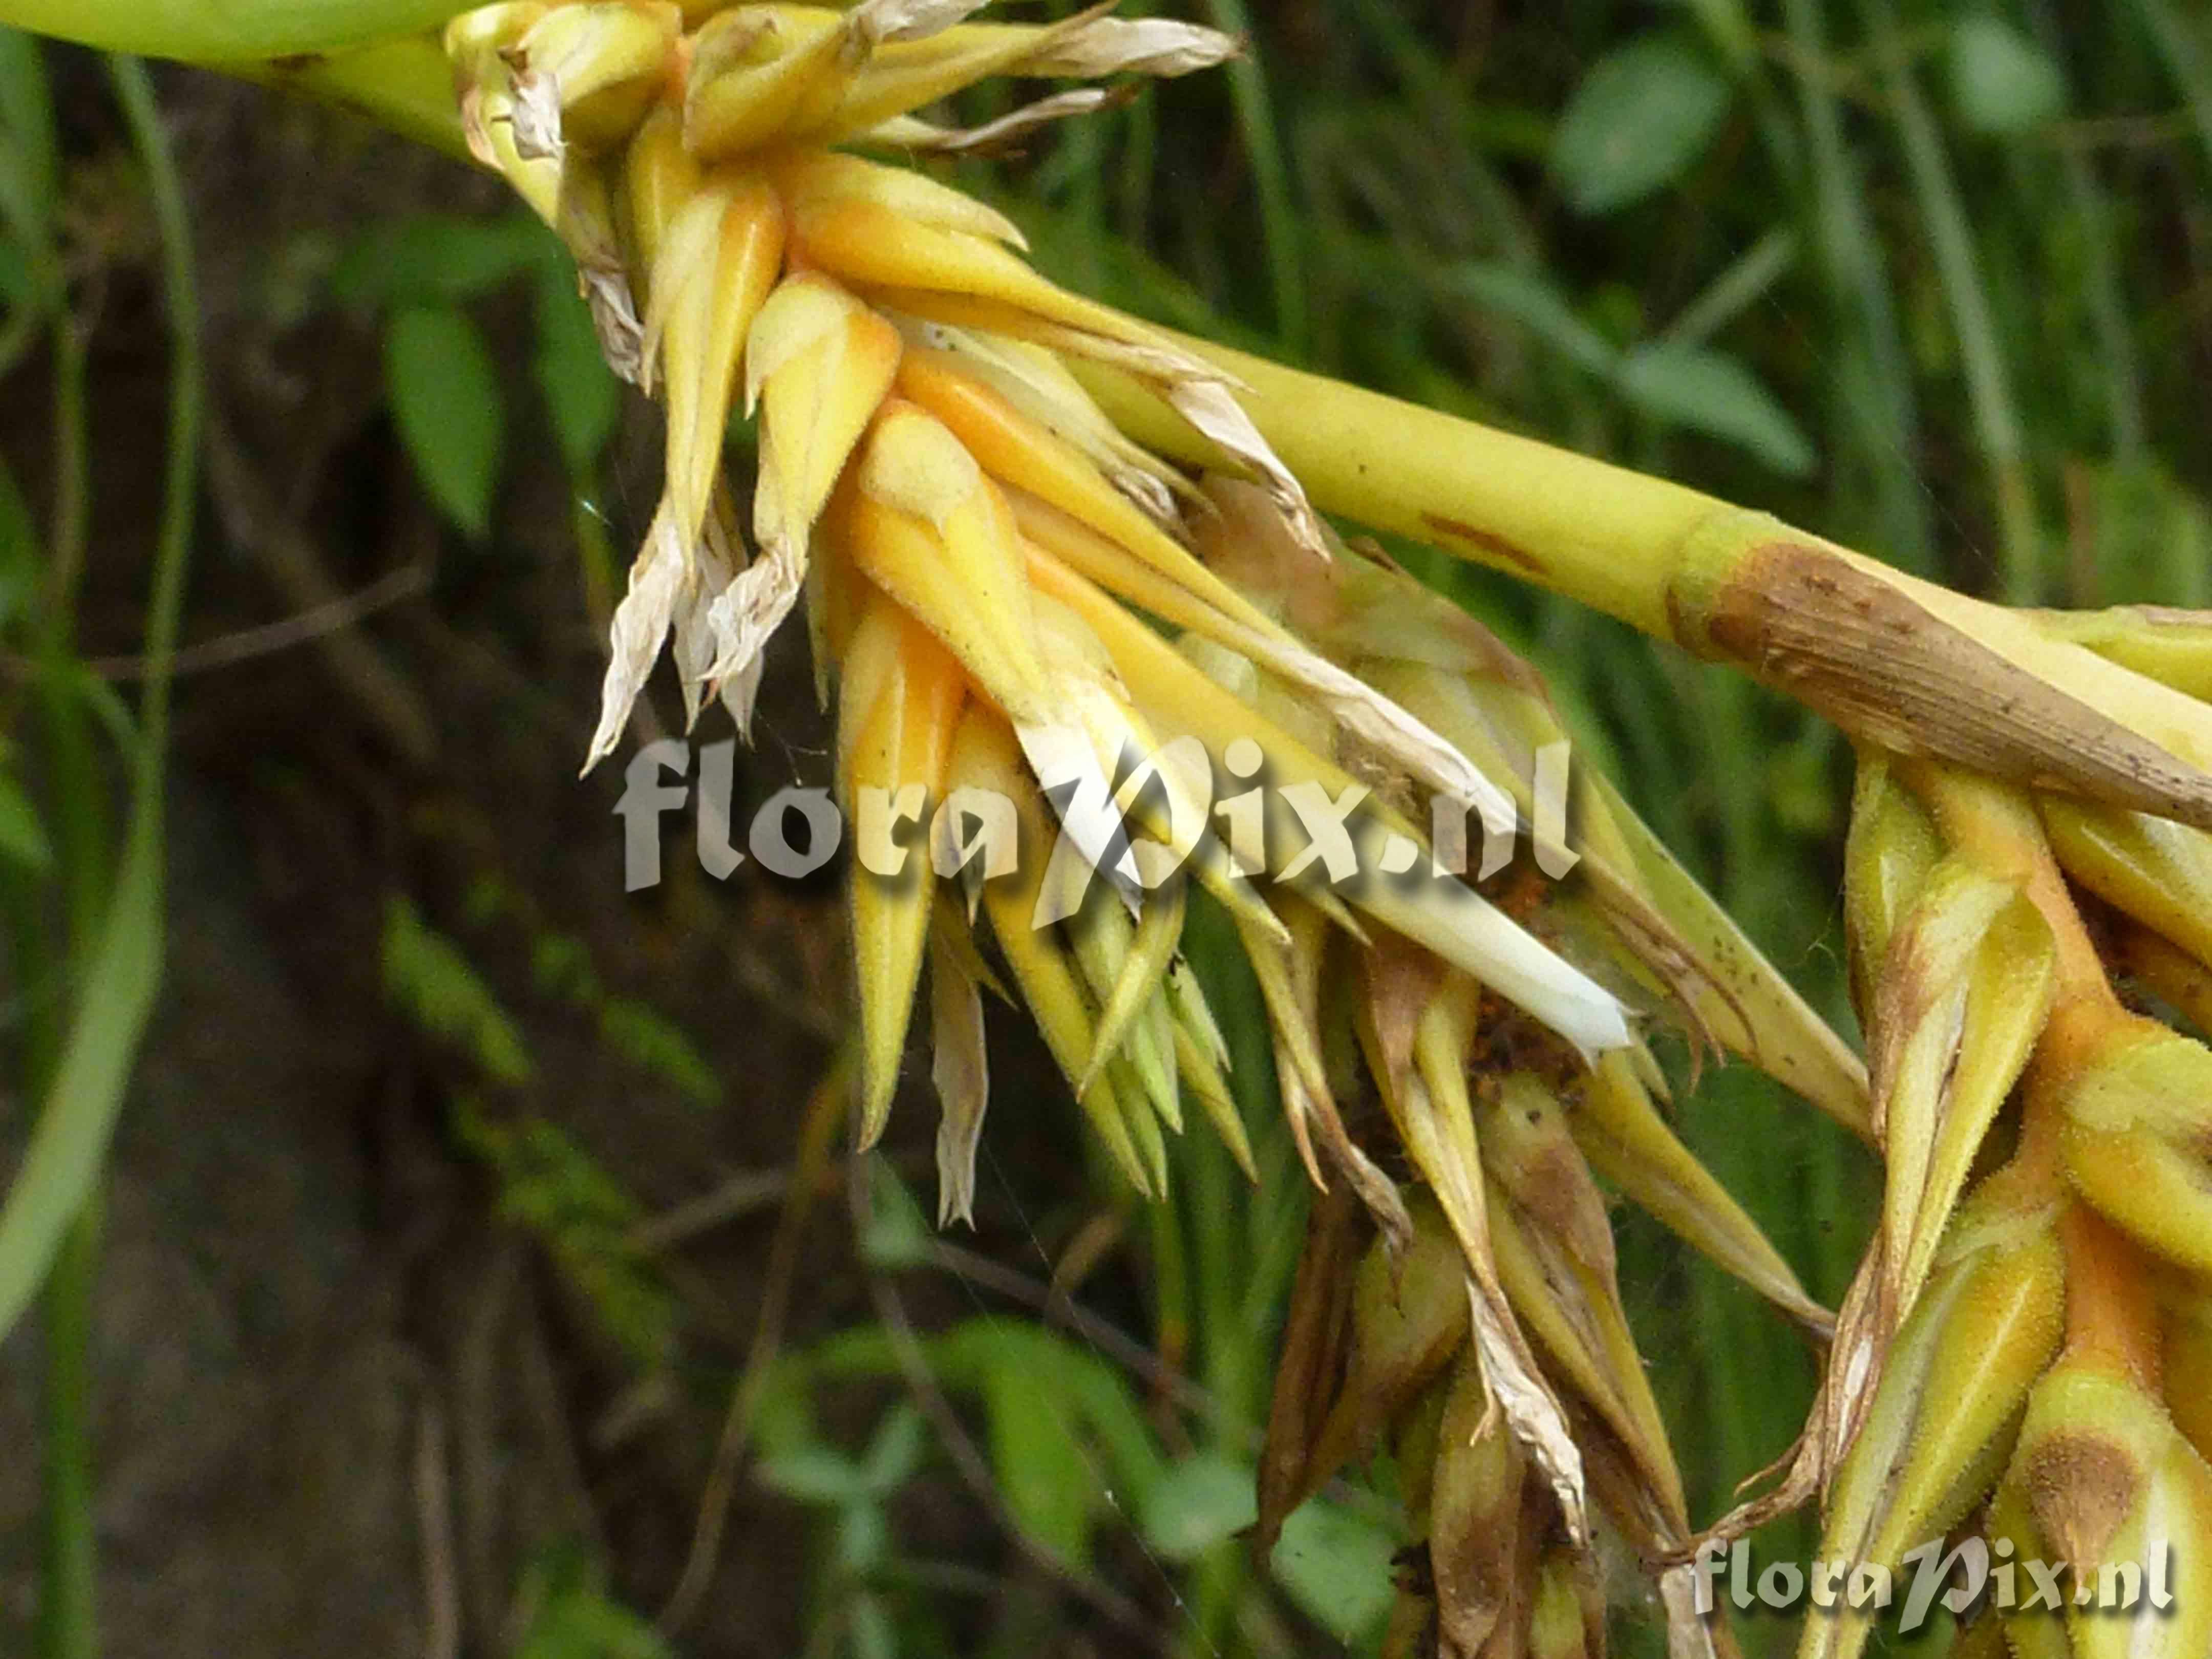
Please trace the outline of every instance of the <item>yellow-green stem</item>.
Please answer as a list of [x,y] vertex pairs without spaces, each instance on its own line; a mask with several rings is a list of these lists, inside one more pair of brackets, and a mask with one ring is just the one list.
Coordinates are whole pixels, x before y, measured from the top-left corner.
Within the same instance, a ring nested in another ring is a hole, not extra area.
[[[1183,341],[1251,387],[1246,404],[1277,452],[1318,506],[1383,531],[1404,535],[1558,592],[1662,638],[1674,637],[1666,598],[1684,551],[1741,520],[1744,546],[1781,528],[1775,520],[1657,478],[1195,339]],[[1074,366],[1112,418],[1139,442],[1186,459],[1214,459],[1211,446],[1157,398],[1118,373]]]
[[0,24],[106,49],[207,64],[320,52],[432,27],[470,7],[462,0],[5,0],[0,6]]
[[[461,160],[469,159],[447,59],[435,35],[425,33],[405,35],[343,50],[243,61],[213,61],[210,66],[277,90],[351,108],[405,137]],[[0,0],[0,9],[12,5],[15,0]]]
[[[2035,617],[1951,592],[1760,514],[1668,482],[1186,337],[1181,343],[1243,382],[1246,410],[1318,507],[1528,580],[1711,659],[1729,661],[1830,716],[1856,736],[1901,752],[1926,754],[2039,785],[2112,799],[2111,780],[2088,775],[2087,763],[2146,764],[2140,753],[2113,759],[2128,732],[2184,763],[2180,787],[2194,803],[2127,801],[2191,822],[2211,817],[2212,708],[2047,633]],[[1074,365],[1113,420],[1139,441],[1177,459],[1219,465],[1220,453],[1147,389],[1116,371]]]

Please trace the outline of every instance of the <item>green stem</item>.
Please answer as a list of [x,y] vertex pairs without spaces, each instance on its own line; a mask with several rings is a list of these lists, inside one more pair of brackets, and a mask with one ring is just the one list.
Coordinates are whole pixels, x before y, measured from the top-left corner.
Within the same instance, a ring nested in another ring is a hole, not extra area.
[[[1735,518],[1772,528],[1774,522],[1687,488],[1536,441],[1194,339],[1185,342],[1252,388],[1247,404],[1278,454],[1319,506],[1387,532],[1400,534],[1545,586],[1662,638],[1674,638],[1668,592],[1685,549],[1717,524]],[[1177,457],[1212,461],[1217,453],[1159,400],[1124,376],[1070,364],[1117,424],[1141,443]]]
[[1154,1340],[1156,1347],[1170,1363],[1187,1372],[1190,1368],[1189,1345],[1193,1328],[1189,1264],[1176,1206],[1172,1200],[1143,1206],[1148,1224],[1152,1289],[1155,1304]]
[[[53,384],[52,423],[56,446],[53,501],[46,591],[48,627],[68,628],[74,615],[76,592],[82,575],[88,538],[89,454],[86,401],[86,346],[79,324],[69,310],[65,295],[58,293],[52,339]],[[65,649],[69,642],[65,635],[58,641]]]
[[[1245,410],[1315,505],[1512,574],[1775,685],[1853,733],[1984,770],[2000,759],[2008,776],[2077,789],[2212,828],[2212,787],[2195,775],[2212,770],[2212,708],[2056,637],[2035,615],[1960,594],[1759,514],[1668,482],[1185,337],[1182,345],[1243,383]],[[1074,362],[1070,366],[1116,424],[1158,453],[1216,466],[1224,457],[1152,392],[1120,372]],[[2126,728],[2183,765],[2144,757],[2118,769],[2105,764],[2106,738],[2062,739],[2059,729],[2102,730],[2105,720]],[[1916,710],[1908,730],[1893,715],[1907,693]],[[1879,648],[1868,642],[1873,628],[1890,629]],[[1898,651],[1920,653],[1904,670]]]
[[366,114],[397,134],[463,161],[471,161],[453,92],[451,65],[435,36],[408,35],[338,52],[222,63],[222,70],[277,90],[326,101]]
[[100,48],[214,65],[252,59],[325,52],[385,37],[427,30],[471,8],[460,0],[0,0],[0,24]]
[[[137,810],[131,835],[160,836],[172,670],[185,591],[198,490],[203,387],[200,320],[187,206],[149,78],[142,62],[118,55],[109,61],[111,77],[143,166],[161,240],[162,289],[171,339],[170,394],[162,499],[155,577],[146,628],[140,747],[135,783]],[[317,0],[300,10],[340,9],[329,0]]]
[[1686,345],[1701,343],[1718,332],[1765,296],[1772,285],[1786,273],[1797,258],[1798,242],[1795,232],[1779,228],[1768,233],[1722,273],[1667,326],[1661,337],[1669,343]]
[[[140,966],[158,946],[160,863],[169,685],[196,497],[200,374],[198,310],[183,195],[144,66],[132,59],[113,58],[109,66],[118,101],[139,154],[162,240],[164,290],[173,337],[171,421],[154,592],[148,609],[145,698],[134,771],[134,814],[112,904],[83,880],[70,881],[68,907],[76,959],[91,963],[88,997],[113,993],[131,1002],[125,1031],[116,1033],[114,1046],[134,1050],[151,1000],[152,979]],[[44,1293],[47,1347],[44,1585],[40,1619],[40,1650],[46,1659],[89,1659],[97,1652],[96,1550],[90,1422],[91,1333],[99,1249],[98,1160],[112,1120],[103,1105],[94,1148],[70,1178],[33,1188],[55,1200],[44,1212],[66,1221],[53,1238]],[[42,1093],[48,1099],[20,1186],[48,1166],[64,1134],[53,1115],[67,1110],[79,1131],[93,1121],[67,1103],[95,1093],[68,1087],[78,1037],[73,1032],[66,1048],[41,1042]],[[65,569],[52,598],[58,610],[49,627],[48,662],[66,635],[76,572]],[[105,866],[104,848],[89,845],[95,826],[82,821],[67,843],[72,865]],[[64,506],[56,538],[82,536],[82,500]],[[94,787],[88,757],[64,755],[63,763],[83,790]],[[41,1253],[27,1237],[15,1259],[33,1264]],[[9,1220],[23,1213],[10,1199]]]
[[94,1659],[99,1651],[94,1465],[90,1426],[92,1387],[91,1331],[100,1249],[100,1202],[96,1194],[87,1200],[71,1224],[52,1266],[43,1296],[46,1356],[42,1581],[37,1638],[40,1659]]

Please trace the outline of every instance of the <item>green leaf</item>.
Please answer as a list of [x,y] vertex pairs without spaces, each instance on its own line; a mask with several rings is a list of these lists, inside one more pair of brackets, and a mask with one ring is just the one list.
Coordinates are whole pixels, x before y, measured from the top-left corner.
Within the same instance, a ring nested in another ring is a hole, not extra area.
[[1159,1554],[1172,1560],[1188,1561],[1254,1523],[1257,1516],[1254,1472],[1250,1466],[1216,1451],[1203,1451],[1171,1467],[1154,1486],[1140,1518],[1146,1541]]
[[862,1257],[872,1267],[896,1271],[919,1267],[929,1260],[933,1233],[917,1202],[886,1160],[877,1159],[872,1165],[873,1186],[868,1223],[860,1242]]
[[1554,131],[1550,168],[1572,207],[1587,216],[1607,213],[1639,201],[1680,179],[1705,150],[1726,112],[1731,94],[1728,82],[1697,52],[1670,35],[1639,40],[1608,53],[1595,64],[1573,94]]
[[1447,289],[1484,308],[1500,313],[1523,325],[1588,373],[1601,376],[1611,374],[1620,354],[1604,336],[1581,319],[1562,291],[1541,273],[1493,262],[1471,262],[1453,267],[1442,279]]
[[1951,99],[1961,121],[1970,130],[1988,135],[2016,135],[2038,128],[2062,114],[2066,102],[2065,83],[2058,66],[2035,44],[1998,17],[1979,15],[1961,19],[1953,26],[1948,56]]
[[1721,50],[1733,72],[1744,76],[1756,72],[1759,59],[1759,39],[1744,0],[1687,0],[1687,9],[1697,17],[1708,39]]
[[514,1650],[515,1659],[672,1659],[672,1652],[650,1622],[607,1595],[600,1566],[572,1540],[561,1540],[542,1548],[523,1573],[515,1600],[518,1607],[534,1609],[528,1626]]
[[382,972],[386,994],[424,1029],[462,1046],[489,1076],[500,1082],[515,1086],[529,1080],[533,1070],[523,1039],[491,990],[454,944],[427,926],[406,899],[395,896],[387,902],[382,953]]
[[1784,476],[1801,477],[1812,471],[1816,458],[1809,440],[1789,413],[1739,359],[1701,346],[1662,343],[1636,348],[1622,362],[1616,382],[1622,394],[1645,414],[1668,424],[1687,428],[1736,445]]
[[757,1480],[768,1488],[804,1503],[825,1505],[842,1505],[871,1497],[870,1485],[864,1469],[836,1447],[817,1441],[763,1459],[757,1468]]
[[0,773],[0,856],[35,872],[51,868],[54,855],[33,802],[13,779]]
[[865,1578],[878,1571],[891,1553],[889,1516],[878,1504],[865,1499],[847,1504],[837,1510],[835,1534],[835,1559],[839,1574],[852,1578]]
[[164,850],[157,821],[142,796],[131,833],[54,1080],[0,1216],[0,1337],[4,1337],[39,1289],[62,1237],[98,1179],[159,983],[162,948],[161,881]]
[[1378,1523],[1318,1498],[1306,1503],[1286,1520],[1270,1563],[1276,1579],[1302,1611],[1346,1644],[1370,1644],[1389,1613],[1394,1595],[1391,1567],[1397,1540]]
[[587,474],[613,430],[621,410],[621,385],[605,362],[587,306],[578,293],[572,276],[550,266],[541,271],[535,288],[537,345],[532,362],[533,374],[545,401],[555,436],[572,478]]
[[368,308],[457,303],[488,293],[559,252],[557,243],[534,215],[511,213],[489,218],[432,213],[387,219],[371,224],[341,252],[328,277],[331,295],[342,305]]
[[387,394],[401,438],[431,499],[458,526],[479,539],[487,532],[502,443],[503,416],[500,382],[491,355],[478,329],[463,313],[449,306],[404,309],[392,319],[386,332],[384,356]]
[[0,28],[0,213],[16,243],[11,251],[21,270],[21,289],[9,295],[29,291],[30,264],[50,243],[60,192],[60,169],[42,45],[36,37],[12,28]]
[[[589,1006],[599,997],[599,985],[586,944],[570,935],[547,933],[534,937],[531,945],[532,978],[538,989],[546,994],[565,997]],[[470,894],[465,904],[465,915],[471,926],[483,926],[500,915],[500,895],[488,884],[479,884]]]
[[916,1407],[902,1401],[886,1413],[863,1458],[864,1478],[868,1489],[876,1495],[887,1495],[906,1482],[918,1468],[922,1452],[926,1425]]
[[[1111,1482],[1117,1502],[1141,1515],[1166,1467],[1151,1428],[1121,1373],[1052,1330],[1012,1318],[981,1316],[964,1322],[930,1340],[927,1350],[939,1380],[947,1389],[983,1394],[987,1405],[997,1386],[1048,1401],[1058,1421],[1082,1437],[1082,1495],[1086,1504],[1103,1479]],[[855,1327],[818,1342],[809,1352],[809,1365],[817,1375],[840,1376],[896,1375],[900,1368],[891,1344],[880,1326]],[[1089,1460],[1091,1447],[1097,1449],[1097,1474]]]
[[515,1125],[500,1122],[465,1094],[455,1103],[454,1126],[461,1139],[491,1166],[499,1183],[499,1212],[534,1234],[612,1339],[641,1370],[665,1365],[674,1347],[678,1310],[676,1298],[628,1241],[642,1212],[635,1198],[580,1146],[554,1124],[533,1118]]
[[1025,1532],[1064,1563],[1079,1566],[1088,1563],[1092,1503],[1101,1486],[1074,1429],[1073,1403],[1052,1387],[1050,1377],[1027,1368],[999,1364],[986,1373],[981,1390],[988,1419],[990,1460],[1000,1493]]
[[599,1004],[600,1037],[608,1047],[635,1066],[660,1078],[699,1106],[712,1107],[721,1102],[723,1092],[720,1077],[681,1029],[649,1006],[628,999],[611,996]]

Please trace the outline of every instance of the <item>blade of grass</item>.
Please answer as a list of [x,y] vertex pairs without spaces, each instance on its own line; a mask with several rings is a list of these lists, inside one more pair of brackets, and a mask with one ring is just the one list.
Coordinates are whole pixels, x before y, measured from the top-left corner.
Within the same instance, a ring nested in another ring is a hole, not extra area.
[[1866,8],[1901,149],[1927,230],[1931,254],[1960,348],[1970,408],[1985,464],[1990,471],[1998,521],[2002,594],[2013,605],[2037,603],[2042,583],[2035,515],[2021,427],[2003,350],[1980,272],[1972,229],[1936,123],[1913,75],[1893,5],[1887,0],[1869,0]]
[[163,794],[170,675],[187,565],[196,489],[201,389],[198,313],[183,196],[145,68],[132,58],[110,61],[116,91],[143,164],[161,235],[163,286],[172,339],[172,376],[167,454],[154,589],[148,615],[141,739],[133,765],[132,816],[114,886],[83,981],[83,994],[15,1182],[0,1214],[0,1335],[11,1328],[46,1277],[68,1228],[94,1190],[159,980],[162,930]]
[[2077,222],[2086,261],[2081,280],[2106,386],[2108,415],[2114,459],[2128,465],[2145,459],[2146,433],[2142,378],[2120,283],[2110,205],[2086,155],[2069,146],[2060,150],[2059,160],[2070,210]]
[[1702,291],[1675,319],[1659,337],[1668,343],[1686,345],[1703,343],[1755,304],[1790,270],[1799,252],[1797,235],[1780,226],[1765,234]]
[[2135,8],[2190,108],[2192,121],[2205,147],[2209,159],[2212,157],[2212,61],[2169,0],[2135,0]]
[[[1801,113],[1809,141],[1813,216],[1826,279],[1842,321],[1846,372],[1835,376],[1842,424],[1877,503],[1875,544],[1885,556],[1919,574],[1932,572],[1936,561],[1927,502],[1910,462],[1917,442],[1917,418],[1910,367],[1879,240],[1866,202],[1859,164],[1846,143],[1841,101],[1826,70],[1829,58],[1821,0],[1784,0],[1785,32],[1799,71]],[[1836,482],[1838,507],[1850,499],[1857,483],[1839,473]],[[1865,395],[1850,395],[1856,380]]]
[[[1298,216],[1276,129],[1266,74],[1255,53],[1248,51],[1228,65],[1232,98],[1259,198],[1267,259],[1272,282],[1275,329],[1294,360],[1304,356],[1308,333],[1308,307]],[[1206,0],[1208,20],[1221,31],[1249,40],[1252,32],[1245,0]]]
[[93,1298],[98,1276],[101,1205],[96,1193],[88,1197],[70,1224],[46,1280],[44,1299],[47,1364],[44,1406],[43,1537],[42,1583],[36,1643],[42,1659],[95,1659],[99,1651],[94,1499],[91,1425],[92,1368],[90,1350]]
[[[19,983],[29,988],[21,1057],[26,1096],[43,1099],[56,1077],[64,1042],[64,994],[98,926],[110,871],[109,827],[103,777],[87,704],[76,692],[75,595],[86,549],[88,463],[85,338],[70,307],[56,234],[58,167],[43,48],[33,39],[9,33],[6,38],[7,128],[20,162],[8,205],[8,230],[27,269],[29,291],[18,310],[25,339],[42,331],[52,340],[55,481],[52,550],[44,550],[12,477],[0,476],[7,567],[19,592],[42,599],[33,621],[39,672],[35,690],[58,844],[63,928],[52,928],[48,884],[35,875],[9,884],[8,900]],[[89,1659],[97,1646],[95,1558],[89,1413],[91,1298],[99,1256],[97,1205],[89,1201],[67,1230],[44,1291],[45,1357],[38,1650],[58,1659]]]

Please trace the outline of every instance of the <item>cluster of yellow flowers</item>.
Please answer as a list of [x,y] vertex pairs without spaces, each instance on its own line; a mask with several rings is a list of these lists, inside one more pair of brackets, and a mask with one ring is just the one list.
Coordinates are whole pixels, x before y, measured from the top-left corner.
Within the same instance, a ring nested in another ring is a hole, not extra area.
[[[966,1215],[988,1084],[981,1002],[1001,988],[981,926],[1117,1166],[1139,1192],[1161,1192],[1188,1097],[1249,1170],[1220,1032],[1178,952],[1192,878],[1231,916],[1265,997],[1286,1121],[1321,1187],[1280,1367],[1262,1477],[1262,1533],[1354,1454],[1395,1447],[1425,1564],[1403,1581],[1394,1650],[1556,1659],[1603,1649],[1587,1512],[1601,1510],[1658,1581],[1676,1656],[1734,1651],[1691,1604],[1682,1484],[1621,1310],[1600,1175],[1836,1348],[1815,1416],[1781,1486],[1736,1523],[1822,1493],[1832,1554],[1882,1562],[1962,1522],[2083,1564],[2171,1546],[2185,1586],[2179,1618],[2009,1621],[2016,1656],[2212,1652],[2212,1053],[2118,1002],[2107,959],[2202,1026],[2212,1018],[2212,842],[2155,817],[2023,792],[1923,757],[1898,708],[1846,687],[1863,758],[1847,897],[1873,1079],[1601,779],[1577,769],[1567,787],[1572,870],[1549,884],[1487,871],[1471,885],[1434,866],[1436,809],[1526,822],[1561,726],[1534,672],[1481,628],[1321,522],[1221,369],[1173,337],[1054,286],[1022,261],[1019,230],[988,206],[880,155],[959,154],[1002,143],[1116,96],[1101,76],[1178,74],[1222,61],[1235,43],[1206,29],[1091,10],[1044,26],[976,23],[983,0],[866,0],[852,7],[520,0],[464,15],[446,33],[471,147],[566,239],[611,363],[666,410],[665,486],[616,617],[594,762],[610,750],[667,641],[692,715],[716,697],[745,726],[769,635],[803,608],[823,696],[838,698],[837,789],[866,836],[964,792],[1014,804],[1020,846],[1009,867],[964,866],[945,815],[898,879],[854,868],[849,902],[860,1015],[859,1141],[882,1132],[927,966],[943,1217]],[[1664,1122],[1664,1085],[1631,1010],[1758,1064],[1883,1149],[1890,1167],[1881,1233],[1833,1321]],[[1223,471],[1194,480],[1128,438],[1086,390],[1104,377],[1164,404]],[[1082,81],[969,130],[922,115],[981,78]],[[758,416],[758,473],[748,514],[722,478],[722,440],[733,406]],[[1359,875],[1329,871],[1283,806],[1302,791],[1329,809]],[[1270,785],[1224,847],[1212,832],[1213,766]],[[1806,1655],[1850,1659],[1869,1628],[1853,1616],[1808,1622]],[[1717,640],[1741,618],[1711,583],[1698,626]],[[1370,1101],[1395,1133],[1387,1152],[1350,1108]],[[2098,897],[2094,939],[2069,881]]]

